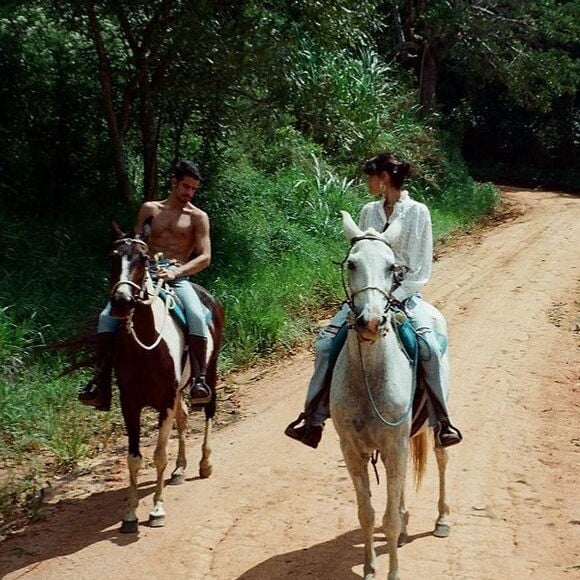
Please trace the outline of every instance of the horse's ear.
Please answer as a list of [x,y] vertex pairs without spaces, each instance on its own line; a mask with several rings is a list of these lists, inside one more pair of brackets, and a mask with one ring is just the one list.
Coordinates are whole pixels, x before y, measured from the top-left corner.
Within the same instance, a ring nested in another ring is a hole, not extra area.
[[391,245],[398,240],[401,235],[402,231],[402,219],[398,218],[389,224],[388,228],[381,234],[383,239],[386,241],[389,246],[393,246]]
[[343,226],[344,232],[346,236],[349,241],[355,237],[359,236],[363,233],[354,221],[349,213],[345,211],[341,211],[343,222]]
[[111,231],[112,235],[115,240],[120,239],[124,237],[124,234],[115,220],[112,220],[111,227]]

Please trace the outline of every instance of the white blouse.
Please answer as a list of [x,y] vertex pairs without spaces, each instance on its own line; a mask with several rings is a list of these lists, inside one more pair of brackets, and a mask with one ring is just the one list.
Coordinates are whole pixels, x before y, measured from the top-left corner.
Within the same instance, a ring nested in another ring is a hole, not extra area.
[[402,232],[400,237],[392,246],[398,265],[406,266],[408,271],[400,286],[393,291],[393,297],[400,302],[421,291],[422,286],[428,282],[432,265],[433,245],[431,219],[430,212],[426,205],[412,199],[405,189],[394,206],[392,215],[387,217],[383,207],[384,199],[368,203],[362,208],[358,226],[364,231],[372,227],[379,232],[384,231],[386,224],[391,223],[399,217],[402,221]]

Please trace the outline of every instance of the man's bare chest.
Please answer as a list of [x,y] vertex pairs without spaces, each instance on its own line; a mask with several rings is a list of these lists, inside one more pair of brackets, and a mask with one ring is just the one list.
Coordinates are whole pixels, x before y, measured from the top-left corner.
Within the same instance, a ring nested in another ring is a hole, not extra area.
[[163,211],[156,214],[152,223],[154,236],[164,236],[169,235],[183,237],[192,237],[194,233],[194,221],[191,213],[187,213],[165,212]]

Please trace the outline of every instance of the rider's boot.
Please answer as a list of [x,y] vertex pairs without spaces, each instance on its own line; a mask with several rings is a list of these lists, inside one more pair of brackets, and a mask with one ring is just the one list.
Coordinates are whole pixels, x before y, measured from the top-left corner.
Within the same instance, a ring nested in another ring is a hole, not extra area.
[[212,395],[211,388],[207,384],[205,378],[207,367],[207,339],[204,337],[189,335],[188,340],[191,366],[193,379],[190,389],[190,393],[191,403],[195,405],[203,405],[210,402]]
[[94,375],[90,382],[78,393],[78,400],[83,404],[95,407],[98,411],[109,411],[111,407],[112,391],[112,368],[113,350],[115,339],[115,333],[109,332],[104,332],[97,335],[97,339],[96,352],[97,356]]
[[437,419],[437,423],[434,428],[435,446],[442,448],[449,447],[461,443],[463,438],[459,429],[452,425],[448,414],[446,411],[446,407],[442,405],[430,388],[428,384],[426,383],[430,401]]

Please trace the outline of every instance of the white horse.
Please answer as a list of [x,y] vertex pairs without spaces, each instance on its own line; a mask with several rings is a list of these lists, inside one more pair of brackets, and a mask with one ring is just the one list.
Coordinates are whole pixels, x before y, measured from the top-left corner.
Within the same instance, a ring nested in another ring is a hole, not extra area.
[[[401,233],[401,223],[396,219],[383,234],[373,230],[361,231],[347,212],[342,212],[345,233],[352,246],[346,260],[350,307],[348,337],[334,369],[330,395],[330,409],[346,464],[355,487],[359,519],[365,543],[364,580],[374,580],[377,568],[373,540],[375,517],[369,485],[368,463],[374,452],[379,452],[387,474],[387,504],[383,519],[383,531],[386,537],[389,560],[388,580],[399,580],[397,548],[406,542],[408,515],[405,504],[405,485],[409,454],[413,458],[415,478],[418,487],[425,470],[430,432],[423,412],[423,425],[411,439],[414,387],[413,367],[392,326],[394,314],[390,304],[396,269],[395,258],[391,245]],[[445,495],[445,470],[447,462],[447,450],[435,447],[439,476],[438,516],[434,533],[438,538],[449,535],[449,510]],[[433,316],[439,330],[446,334],[445,322],[441,314],[433,307]]]

